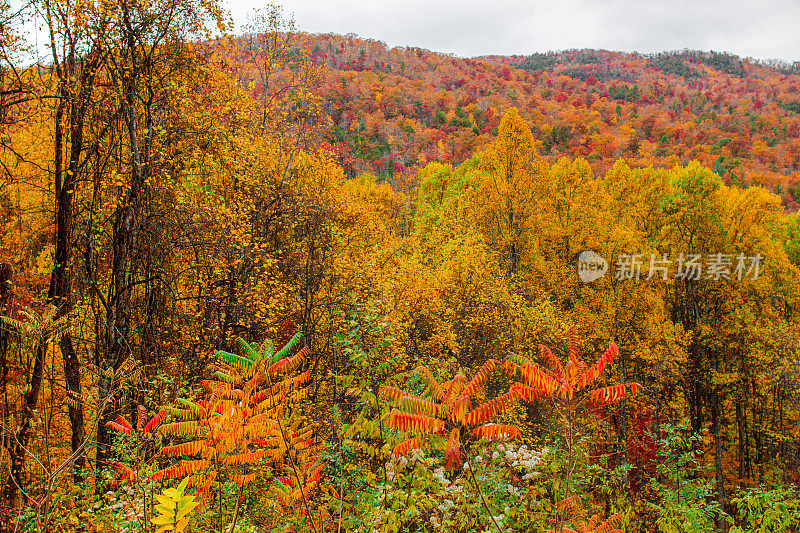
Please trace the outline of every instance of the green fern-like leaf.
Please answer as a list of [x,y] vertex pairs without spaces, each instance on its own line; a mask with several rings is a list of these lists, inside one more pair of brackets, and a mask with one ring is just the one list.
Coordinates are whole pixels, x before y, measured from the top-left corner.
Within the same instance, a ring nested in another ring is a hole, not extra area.
[[292,339],[278,352],[274,355],[272,363],[277,362],[281,360],[289,354],[293,350],[297,343],[301,340],[303,336],[303,332],[301,331],[294,335]]
[[215,356],[236,367],[243,369],[248,368],[254,364],[253,361],[247,358],[221,350],[217,350],[215,353]]
[[178,402],[180,403],[189,409],[195,412],[200,412],[203,408],[198,404],[184,398],[178,398]]
[[256,343],[255,347],[250,345],[241,337],[237,337],[235,340],[236,345],[237,345],[246,358],[252,361],[257,360],[258,356],[258,349]]
[[216,371],[214,376],[221,381],[232,384],[235,384],[238,380],[237,378],[226,373],[222,371]]

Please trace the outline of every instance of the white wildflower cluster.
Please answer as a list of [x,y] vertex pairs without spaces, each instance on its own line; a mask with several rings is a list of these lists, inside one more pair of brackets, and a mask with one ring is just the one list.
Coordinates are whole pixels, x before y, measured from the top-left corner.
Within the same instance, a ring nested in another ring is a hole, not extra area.
[[444,467],[438,467],[433,470],[433,475],[436,480],[445,488],[446,488],[450,485],[450,481],[447,479]]
[[[451,516],[451,511],[455,504],[452,500],[446,499],[437,506],[437,508],[442,517],[442,521],[447,521]],[[441,524],[437,528],[435,524],[434,527],[438,529],[443,528]],[[437,521],[438,524],[438,518]]]
[[391,461],[385,462],[386,477],[387,482],[393,482],[395,479],[395,474],[394,463]]
[[439,511],[444,514],[448,513],[451,508],[455,505],[453,501],[449,499],[447,499],[438,505],[438,507]]
[[464,503],[466,498],[470,493],[469,482],[467,476],[461,476],[451,483],[446,477],[445,468],[439,467],[433,470],[433,477],[441,484],[443,491],[439,493],[439,497],[443,498],[433,510],[435,514],[431,517],[430,522],[434,529],[438,531],[443,531],[452,526],[452,520],[456,517],[458,505]]
[[398,470],[402,471],[411,463],[420,461],[430,465],[432,461],[424,458],[424,452],[418,448],[410,452],[408,457],[403,455],[397,456],[392,456],[391,460],[385,463],[386,473],[388,482],[393,482],[396,478],[396,474]]
[[549,448],[545,448],[540,451],[529,449],[527,445],[516,446],[513,444],[500,444],[491,454],[492,461],[500,461],[504,462],[514,469],[524,473],[522,477],[526,480],[537,479],[541,474],[537,469],[543,457],[549,452]]
[[404,455],[400,455],[399,457],[394,457],[394,460],[401,469],[403,469],[408,465],[409,461]]

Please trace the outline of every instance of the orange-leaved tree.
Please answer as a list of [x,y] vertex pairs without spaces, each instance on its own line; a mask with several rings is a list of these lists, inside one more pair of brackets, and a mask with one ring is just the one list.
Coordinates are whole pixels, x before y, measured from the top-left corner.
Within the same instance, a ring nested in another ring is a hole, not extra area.
[[302,338],[302,333],[298,333],[280,350],[275,353],[271,341],[249,344],[239,337],[235,340],[244,355],[220,351],[215,352],[222,366],[213,379],[200,382],[207,393],[207,399],[195,401],[179,398],[180,407],[166,407],[166,412],[179,420],[161,425],[160,432],[184,441],[161,449],[161,455],[178,458],[177,462],[152,474],[151,478],[158,481],[175,480],[191,474],[188,485],[198,487],[205,498],[216,482],[218,489],[226,482],[234,482],[240,487],[231,521],[234,525],[238,516],[244,487],[258,480],[263,484],[268,478],[280,476],[285,468],[293,478],[294,492],[299,492],[306,512],[310,517],[307,496],[319,482],[321,468],[315,466],[317,453],[311,424],[298,413],[297,404],[304,397],[311,370],[297,372],[310,351],[306,345],[292,355],[293,350]]
[[521,399],[532,400],[546,392],[517,382],[506,392],[475,407],[473,403],[483,391],[490,375],[500,364],[494,359],[488,359],[478,370],[469,383],[461,372],[445,383],[439,383],[426,366],[419,366],[416,371],[425,383],[425,390],[420,396],[393,386],[383,386],[378,395],[395,403],[396,407],[384,417],[387,427],[417,435],[400,442],[393,450],[394,455],[404,455],[413,449],[419,449],[428,445],[432,435],[443,435],[448,438],[445,451],[446,467],[452,470],[461,465],[461,452],[467,439],[471,437],[498,440],[513,438],[520,435],[520,429],[513,425],[495,423],[496,418],[507,407]]
[[547,345],[539,344],[540,359],[548,366],[542,366],[527,358],[513,354],[509,355],[502,368],[511,379],[520,378],[524,385],[542,393],[545,398],[551,400],[553,408],[561,422],[560,436],[564,442],[566,454],[566,468],[564,484],[564,494],[559,513],[559,527],[563,529],[566,509],[564,502],[570,502],[571,482],[574,471],[578,463],[576,455],[576,446],[581,435],[580,415],[587,407],[614,404],[627,397],[635,397],[641,385],[635,382],[604,386],[598,386],[601,377],[619,355],[619,347],[612,341],[603,354],[590,365],[585,362],[581,355],[581,344],[574,328],[570,328],[567,335],[566,364],[562,362]]
[[[506,392],[476,406],[472,403],[480,400],[490,375],[500,366],[496,359],[488,359],[478,370],[468,383],[463,373],[458,373],[451,379],[443,383],[438,382],[427,367],[423,365],[416,370],[426,385],[422,396],[390,386],[380,388],[379,395],[395,403],[396,408],[386,414],[384,419],[387,426],[398,431],[407,432],[417,435],[398,443],[393,450],[393,455],[404,455],[413,449],[420,449],[431,443],[431,437],[441,435],[446,437],[445,457],[447,469],[453,471],[461,467],[462,452],[470,438],[481,438],[489,440],[505,440],[517,437],[522,433],[516,425],[494,423],[497,418],[506,408],[522,399],[530,401],[545,394],[546,391],[515,382]],[[469,473],[483,504],[497,529],[502,532],[502,528],[492,512],[475,476],[473,469],[465,462],[465,468]]]

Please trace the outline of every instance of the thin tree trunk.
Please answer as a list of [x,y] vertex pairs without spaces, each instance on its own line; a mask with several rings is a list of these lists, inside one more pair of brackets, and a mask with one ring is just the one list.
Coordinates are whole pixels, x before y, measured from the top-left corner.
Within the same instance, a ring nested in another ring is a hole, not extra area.
[[[720,401],[718,388],[712,384],[710,395],[711,405],[712,427],[714,436],[715,456],[715,475],[717,500],[722,510],[725,511],[727,505],[725,492],[722,456],[723,452],[722,447],[721,422],[722,414],[722,406]],[[718,516],[717,525],[718,530],[723,533],[727,530],[727,523],[723,516]],[[718,372],[718,354],[712,350],[711,354],[711,361],[714,372]]]
[[[9,331],[0,324],[0,369],[3,388],[3,423],[6,428],[10,427],[10,406],[8,398],[8,355]],[[6,263],[0,263],[0,316],[11,316],[11,296],[10,284],[12,277],[12,267]],[[12,504],[16,496],[16,487],[9,478],[3,487],[1,499]],[[11,451],[12,445],[9,433],[3,431],[3,437],[2,448]]]
[[[627,497],[629,479],[628,472],[628,457],[627,410],[627,404],[624,398],[620,402],[620,427],[621,457],[621,462],[623,466],[623,489]],[[620,370],[622,383],[627,383],[625,350],[620,350]]]
[[[146,157],[142,152],[139,139],[138,122],[138,82],[142,74],[135,37],[135,31],[128,17],[128,11],[124,8],[124,22],[126,31],[125,46],[130,64],[119,72],[123,95],[123,113],[129,146],[131,175],[129,188],[119,207],[114,223],[112,237],[113,255],[111,277],[112,281],[104,333],[104,356],[102,362],[105,371],[111,374],[117,371],[128,355],[133,355],[130,339],[130,297],[129,272],[134,238],[139,222],[140,202],[147,172]],[[115,398],[109,402],[110,408],[101,414],[101,421],[98,427],[96,462],[99,468],[105,468],[110,452],[111,436],[106,423],[116,417],[121,409],[119,400]],[[116,392],[111,389],[112,378],[104,374],[100,381],[99,392],[101,401]],[[148,136],[152,130],[148,112]]]
[[42,341],[36,349],[34,366],[30,381],[30,390],[24,395],[23,404],[22,421],[9,450],[10,462],[10,474],[6,486],[6,491],[12,506],[16,498],[19,489],[24,487],[23,474],[30,432],[31,421],[38,403],[38,399],[44,372],[44,360],[46,355],[47,343]]
[[735,406],[738,439],[737,448],[738,474],[739,479],[742,480],[746,479],[746,464],[745,453],[746,433],[745,416],[743,413],[744,408],[741,401],[738,401]]
[[[84,147],[84,126],[94,81],[94,75],[97,62],[96,55],[92,55],[88,63],[81,68],[79,76],[79,91],[74,100],[70,99],[70,114],[69,118],[70,130],[69,142],[70,146],[67,170],[62,179],[56,179],[56,211],[55,262],[53,273],[52,302],[59,310],[57,317],[64,316],[72,310],[72,255],[73,203],[80,165],[80,160]],[[85,437],[83,402],[81,392],[81,374],[80,361],[69,333],[60,340],[60,346],[64,363],[65,381],[68,399],[68,412],[71,428],[71,446],[73,452],[77,451],[83,442]],[[75,481],[81,480],[81,469],[85,463],[85,455],[81,452],[74,463],[78,468],[74,470]],[[67,63],[71,70],[75,69],[74,64],[75,58],[70,56]],[[58,139],[56,144],[60,154],[60,146],[64,143],[63,139]],[[65,87],[65,96],[70,89]],[[61,84],[70,83],[62,79]],[[59,166],[56,171],[60,174]]]

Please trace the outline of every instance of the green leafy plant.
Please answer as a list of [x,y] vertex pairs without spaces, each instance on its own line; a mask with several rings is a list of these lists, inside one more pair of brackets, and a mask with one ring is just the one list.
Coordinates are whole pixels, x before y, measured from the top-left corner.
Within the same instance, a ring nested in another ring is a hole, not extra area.
[[736,506],[739,524],[730,528],[730,533],[777,533],[798,531],[800,527],[800,493],[797,487],[778,488],[770,490],[759,487],[755,487],[742,492],[738,497],[732,499],[731,503]]
[[712,531],[716,528],[716,519],[724,512],[713,498],[713,481],[703,476],[695,456],[696,444],[699,440],[699,436],[689,434],[689,427],[684,423],[676,427],[666,424],[661,426],[664,437],[658,440],[660,453],[657,469],[658,476],[650,482],[660,501],[650,505],[657,513],[656,525],[660,533],[688,533]]

